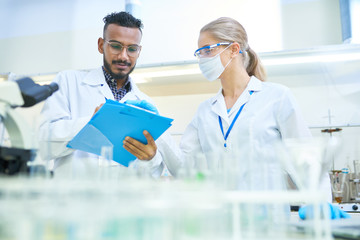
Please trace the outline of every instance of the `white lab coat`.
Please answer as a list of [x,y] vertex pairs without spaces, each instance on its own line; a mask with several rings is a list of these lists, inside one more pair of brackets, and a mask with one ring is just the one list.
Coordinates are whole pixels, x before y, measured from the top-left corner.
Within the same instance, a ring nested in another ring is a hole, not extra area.
[[[42,146],[44,154],[47,158],[55,159],[55,175],[67,177],[74,174],[81,175],[91,174],[97,167],[98,163],[98,156],[77,150],[71,149],[66,147],[67,143],[82,129],[91,118],[96,107],[105,102],[106,98],[114,100],[113,95],[106,81],[101,67],[90,71],[75,71],[71,70],[60,72],[54,80],[59,86],[59,90],[47,99],[41,112],[44,118],[40,128],[40,138],[43,142]],[[161,145],[158,150],[154,158],[149,162],[136,160],[134,165],[146,165],[150,170],[153,176],[160,176],[163,169],[161,150]],[[153,104],[153,102],[148,96],[141,92],[130,78],[131,86],[131,91],[125,95],[121,102],[131,99],[143,99]],[[109,118],[109,124],[117,124],[113,122]],[[112,165],[120,165],[114,162]]]
[[[281,150],[280,140],[290,138],[311,138],[311,133],[305,123],[294,98],[289,89],[284,86],[275,83],[263,82],[252,76],[249,83],[228,114],[221,88],[217,95],[202,103],[193,119],[186,129],[180,143],[183,165],[194,166],[199,169],[204,168],[215,170],[220,168],[226,170],[228,175],[240,173],[241,179],[234,179],[237,188],[262,190],[275,189],[284,189],[284,183],[281,163],[279,154]],[[237,112],[244,103],[246,103],[231,131],[226,142],[228,147],[224,147],[224,138],[220,128],[218,117],[221,116],[224,133],[226,133]],[[173,162],[166,162],[171,172],[176,174],[176,169],[172,168],[181,164]],[[325,190],[331,194],[329,178],[325,177]],[[253,91],[252,96],[249,91]]]

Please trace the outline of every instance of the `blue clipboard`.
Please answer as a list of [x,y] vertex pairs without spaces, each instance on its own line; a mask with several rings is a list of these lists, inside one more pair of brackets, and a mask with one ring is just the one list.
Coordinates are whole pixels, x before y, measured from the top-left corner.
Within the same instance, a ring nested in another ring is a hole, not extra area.
[[106,100],[106,102],[100,109],[72,140],[68,143],[67,147],[80,150],[101,156],[101,148],[104,146],[113,146],[113,160],[127,167],[128,167],[130,162],[134,161],[136,157],[123,148],[123,141],[127,135],[145,144],[148,143],[142,131],[147,130],[155,140],[161,136],[172,124],[173,119],[161,116],[143,109],[138,108],[133,106],[111,100]]

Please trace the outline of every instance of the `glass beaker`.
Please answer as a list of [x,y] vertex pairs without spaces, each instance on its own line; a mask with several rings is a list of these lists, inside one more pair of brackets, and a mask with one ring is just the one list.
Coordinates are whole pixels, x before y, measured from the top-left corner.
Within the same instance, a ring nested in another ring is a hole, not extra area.
[[346,178],[347,174],[342,172],[338,170],[333,170],[332,173],[331,178],[333,198],[337,203],[341,203],[343,199],[344,194],[344,190]]

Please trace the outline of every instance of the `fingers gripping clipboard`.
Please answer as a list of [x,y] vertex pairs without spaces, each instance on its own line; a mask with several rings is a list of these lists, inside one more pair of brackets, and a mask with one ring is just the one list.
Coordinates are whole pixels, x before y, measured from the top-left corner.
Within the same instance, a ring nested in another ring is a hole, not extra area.
[[106,102],[100,109],[91,119],[68,144],[67,147],[80,150],[101,156],[101,148],[104,146],[113,146],[113,160],[127,167],[128,167],[130,162],[136,159],[136,157],[123,148],[123,141],[127,135],[145,144],[148,143],[142,131],[147,130],[155,140],[161,136],[172,124],[173,119],[161,116],[151,112],[129,105],[111,100],[106,100]]

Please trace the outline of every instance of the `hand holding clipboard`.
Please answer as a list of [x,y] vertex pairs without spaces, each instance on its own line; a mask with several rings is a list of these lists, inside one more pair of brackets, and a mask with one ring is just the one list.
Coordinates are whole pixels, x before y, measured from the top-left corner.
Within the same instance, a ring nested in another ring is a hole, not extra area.
[[113,160],[127,167],[128,167],[130,162],[136,159],[136,157],[123,148],[123,142],[126,136],[129,136],[145,144],[148,143],[143,133],[146,129],[155,140],[159,137],[170,127],[173,120],[133,106],[111,100],[106,100],[106,102],[77,135],[68,143],[68,147],[100,155],[102,146],[113,146]]

